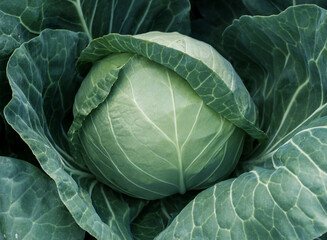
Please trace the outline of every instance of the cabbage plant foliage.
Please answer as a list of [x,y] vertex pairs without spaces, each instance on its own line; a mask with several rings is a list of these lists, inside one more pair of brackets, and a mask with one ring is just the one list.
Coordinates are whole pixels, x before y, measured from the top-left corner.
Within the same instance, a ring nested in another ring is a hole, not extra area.
[[236,0],[228,1],[146,0],[37,0],[33,1],[3,0],[0,4],[0,184],[0,239],[158,239],[323,239],[327,229],[327,114],[326,106],[327,80],[327,18],[325,1],[288,1],[273,0],[258,1]]

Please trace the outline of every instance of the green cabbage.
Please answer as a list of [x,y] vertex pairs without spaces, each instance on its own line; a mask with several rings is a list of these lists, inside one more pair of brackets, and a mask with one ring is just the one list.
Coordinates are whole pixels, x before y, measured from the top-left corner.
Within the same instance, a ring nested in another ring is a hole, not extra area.
[[[86,164],[92,173],[102,182],[119,191],[138,198],[153,199],[160,198],[177,193],[184,194],[187,190],[203,188],[209,186],[218,180],[229,175],[234,168],[238,160],[242,149],[245,132],[227,120],[221,115],[206,105],[187,82],[175,72],[144,57],[125,53],[115,53],[95,63],[82,84],[89,87],[82,86],[80,91],[96,91],[90,87],[92,80],[98,78],[105,79],[106,75],[110,73],[112,63],[125,62],[124,66],[120,71],[117,79],[106,99],[100,104],[86,117],[78,134],[79,139]],[[88,94],[84,92],[78,92],[78,96]]]

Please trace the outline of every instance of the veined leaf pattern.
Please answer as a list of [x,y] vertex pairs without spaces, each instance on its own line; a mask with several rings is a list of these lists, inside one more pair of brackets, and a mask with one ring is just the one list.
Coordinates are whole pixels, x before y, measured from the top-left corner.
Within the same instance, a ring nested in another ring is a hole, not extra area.
[[[252,154],[252,158],[258,156],[261,160],[263,156],[273,152],[293,135],[315,119],[326,115],[326,99],[327,85],[325,80],[327,75],[326,66],[326,49],[327,19],[325,10],[312,5],[298,6],[291,8],[277,16],[267,17],[243,17],[224,32],[224,46],[233,58],[236,68],[249,88],[252,96],[260,111],[260,125],[269,137],[268,141],[260,145]],[[281,117],[272,117],[277,114]]]
[[[78,75],[74,67],[75,62],[80,52],[86,45],[88,41],[87,36],[83,33],[76,33],[65,30],[45,30],[37,37],[19,47],[10,58],[7,73],[13,93],[13,98],[5,109],[5,116],[8,122],[29,146],[40,163],[43,169],[56,183],[60,198],[80,227],[99,239],[132,239],[129,224],[147,202],[140,200],[132,200],[113,191],[95,180],[93,175],[75,165],[73,160],[65,149],[66,138],[62,134],[62,117],[68,106],[72,104],[74,96],[71,92],[75,91],[78,80]],[[59,104],[55,110],[56,114],[51,110],[54,98]],[[60,81],[65,81],[64,88],[56,88]]]
[[261,128],[267,132],[269,139],[265,142],[259,143],[257,147],[243,164],[248,171],[235,178],[221,182],[199,194],[176,218],[170,226],[159,235],[156,239],[315,239],[327,231],[326,185],[327,181],[326,163],[327,141],[327,124],[325,95],[326,57],[326,10],[312,5],[304,5],[290,8],[278,15],[266,17],[253,17],[245,16],[236,21],[224,32],[224,46],[231,56],[237,70],[248,87],[261,113]]
[[259,239],[312,239],[320,236],[327,231],[327,203],[326,199],[327,171],[326,165],[327,155],[327,116],[317,120],[298,133],[285,143],[270,157],[274,167],[270,169],[258,167],[235,178],[221,182],[197,195],[195,199],[185,207],[168,228],[163,231],[156,239]]
[[121,0],[37,0],[33,1],[7,0],[3,0],[0,4],[0,11],[18,19],[20,24],[31,33],[38,34],[45,28],[60,29],[66,29],[78,32],[83,32],[87,34],[89,40],[110,33],[114,32],[134,34],[141,33],[153,30],[168,31],[179,31],[187,33],[190,29],[189,17],[190,3],[186,0]]
[[[64,238],[69,239],[80,240],[84,239],[84,232],[76,223],[66,208],[60,200],[55,183],[41,170],[25,161],[7,157],[0,157],[0,182],[1,186],[0,193],[0,239],[44,239],[59,240]],[[24,210],[21,210],[22,206],[24,206]]]

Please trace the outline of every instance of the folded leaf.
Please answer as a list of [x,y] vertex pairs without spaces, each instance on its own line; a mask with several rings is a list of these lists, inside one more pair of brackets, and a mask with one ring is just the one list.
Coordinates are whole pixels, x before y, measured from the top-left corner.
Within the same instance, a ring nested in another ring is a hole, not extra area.
[[310,124],[306,129],[302,130],[270,156],[274,169],[267,169],[259,167],[241,175],[235,179],[231,179],[221,182],[199,194],[175,219],[169,227],[155,239],[274,239],[312,239],[318,237],[327,231],[327,195],[326,191],[327,179],[327,116]]
[[186,80],[207,105],[238,127],[242,129],[250,135],[258,139],[265,139],[266,135],[257,127],[257,110],[251,98],[242,81],[229,62],[224,58],[209,45],[178,33],[149,32],[149,33],[132,36],[130,35],[110,34],[94,40],[90,44],[82,53],[78,61],[77,66],[80,71],[84,73],[88,70],[91,64],[113,53],[130,53],[142,56],[174,71]]
[[264,155],[271,153],[284,143],[296,133],[315,119],[327,115],[327,85],[326,81],[327,75],[326,65],[327,19],[326,10],[313,5],[301,5],[290,8],[278,15],[267,17],[253,17],[245,16],[236,21],[224,32],[224,46],[232,58],[234,65],[248,88],[260,112],[260,126],[267,134],[269,138],[264,144],[259,145],[251,155],[252,160],[256,156],[262,160]]
[[29,146],[40,163],[43,169],[56,183],[60,198],[72,215],[78,225],[98,239],[132,239],[129,224],[139,212],[146,202],[141,200],[134,199],[133,201],[113,191],[95,180],[93,176],[82,167],[78,167],[65,149],[67,139],[65,135],[63,123],[66,119],[67,109],[71,108],[76,88],[79,78],[74,66],[77,57],[88,41],[85,34],[72,32],[64,30],[45,30],[41,35],[20,46],[11,57],[7,69],[7,74],[13,93],[13,98],[5,109],[5,116],[8,122]]

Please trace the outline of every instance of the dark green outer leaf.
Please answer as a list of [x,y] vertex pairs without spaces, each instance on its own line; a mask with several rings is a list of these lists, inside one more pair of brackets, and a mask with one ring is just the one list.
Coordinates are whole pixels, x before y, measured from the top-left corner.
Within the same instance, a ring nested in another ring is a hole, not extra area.
[[316,4],[321,7],[327,9],[327,2],[324,0],[222,0],[218,1],[206,0],[196,0],[192,8],[198,10],[200,17],[191,22],[191,36],[197,39],[207,42],[214,47],[225,57],[230,61],[229,55],[222,45],[222,33],[234,20],[239,18],[243,15],[262,15],[267,16],[280,13],[289,7],[301,4]]
[[46,240],[77,239],[84,240],[84,231],[79,228],[70,214],[60,200],[55,184],[47,175],[37,168],[24,161],[6,157],[0,157],[0,203],[0,240],[2,236],[6,239]]
[[0,3],[0,10],[14,17],[19,18],[21,25],[31,32],[36,34],[47,28],[58,29],[66,29],[78,32],[85,32],[90,39],[114,32],[134,34],[153,30],[166,31],[180,31],[186,33],[190,31],[189,13],[190,5],[188,0],[90,0],[36,0],[32,1],[10,0],[2,0]]
[[24,160],[31,162],[36,162],[34,157],[29,150],[26,145],[19,137],[11,128],[6,122],[3,115],[3,109],[10,99],[12,94],[8,81],[6,77],[5,70],[8,59],[13,50],[19,46],[23,42],[28,40],[35,36],[29,32],[21,26],[19,20],[16,18],[0,11],[0,137],[0,155],[24,158]]
[[[258,148],[259,155],[247,162],[251,171],[243,174],[236,178],[219,183],[213,187],[202,192],[179,214],[170,226],[160,235],[157,239],[312,239],[320,236],[327,231],[327,194],[326,190],[327,180],[327,117],[319,118],[326,115],[325,91],[326,57],[326,17],[325,10],[314,6],[298,6],[287,10],[278,16],[264,17],[243,17],[226,31],[225,42],[241,75],[245,79],[250,90],[264,115],[262,125],[269,135],[275,134],[281,140],[269,151]],[[290,106],[291,111],[279,130],[273,125],[282,119],[287,100],[294,98],[296,104]],[[261,145],[264,149],[274,138]],[[259,167],[255,165],[262,165],[268,168]]]
[[132,222],[131,229],[135,240],[152,240],[170,224],[173,220],[180,212],[198,193],[197,191],[189,191],[182,195],[178,194],[154,201],[150,201],[150,203],[145,207],[137,218]]
[[257,111],[246,89],[236,73],[228,62],[219,55],[218,61],[221,65],[218,73],[211,69],[205,58],[199,60],[201,53],[192,52],[191,47],[204,47],[204,43],[195,43],[197,41],[186,36],[175,33],[166,34],[157,32],[152,32],[146,34],[134,36],[114,34],[110,34],[95,40],[83,51],[79,59],[78,66],[80,70],[84,71],[94,62],[112,53],[126,52],[140,55],[171,69],[187,80],[206,104],[221,114],[227,119],[242,129],[255,138],[261,139],[265,138],[265,134],[256,126],[257,118]]
[[244,80],[260,112],[260,126],[269,135],[269,140],[265,143],[260,145],[251,156],[258,156],[262,161],[262,156],[271,153],[304,127],[315,119],[327,115],[327,81],[327,60],[326,42],[327,36],[327,19],[326,10],[312,5],[303,5],[290,8],[279,15],[268,17],[243,17],[226,30],[224,34],[224,46],[232,58],[236,69]]
[[[89,39],[111,32],[118,32],[135,34],[152,30],[171,31],[178,31],[186,33],[190,31],[189,15],[190,3],[186,0],[153,0],[149,1],[145,0],[86,0],[36,0],[32,1],[10,0],[1,0],[0,5],[0,114],[0,118],[4,117],[2,111],[4,107],[9,101],[11,97],[11,92],[5,71],[8,59],[12,52],[23,43],[34,37],[46,28],[62,28],[74,31],[84,31],[89,37]],[[70,114],[59,114],[56,119],[58,112],[55,108],[62,103],[57,102],[50,105],[45,110],[53,114],[49,123],[52,134],[55,141],[61,141],[61,137],[69,127],[55,124],[63,117],[67,118],[66,122],[70,122]],[[0,152],[7,153],[12,151],[11,144],[2,136],[3,142],[0,142],[3,148]],[[8,126],[1,121],[0,131],[2,135],[14,136]],[[61,87],[54,84],[48,88],[51,88],[55,95],[60,94],[71,87]],[[47,95],[48,101],[61,98],[52,98],[53,96]],[[16,141],[15,137],[11,137],[12,141]],[[21,154],[15,152],[15,155],[21,156]],[[66,105],[66,113],[69,110]],[[54,126],[60,126],[56,130]],[[63,141],[60,145],[66,145]],[[64,77],[61,82],[65,81]]]
[[[9,58],[9,57],[13,50],[19,46],[22,43],[26,41],[35,36],[35,35],[31,33],[25,28],[21,25],[19,20],[18,18],[4,12],[0,11],[0,59],[3,60]],[[4,69],[2,65],[2,69]]]
[[178,31],[186,33],[190,31],[189,13],[190,5],[187,0],[153,0],[149,1],[145,0],[82,0],[38,0],[32,1],[10,0],[4,0],[0,2],[0,85],[1,89],[6,89],[0,95],[0,110],[9,102],[11,92],[5,76],[5,69],[6,63],[11,53],[22,43],[30,39],[41,32],[45,28],[59,29],[63,28],[78,32],[83,30],[89,37],[89,39],[113,32],[135,34],[153,30],[166,31]]
[[23,28],[17,18],[4,13],[0,9],[0,87],[1,91],[0,96],[0,109],[1,111],[0,116],[2,115],[2,111],[4,107],[9,101],[11,96],[11,92],[9,84],[5,75],[6,64],[10,55],[13,51],[16,48],[22,43],[28,40],[35,35],[30,33],[25,29]]
[[35,160],[34,155],[32,158],[27,155],[33,155],[28,151],[26,151],[26,146],[15,132],[11,128],[6,122],[3,114],[3,110],[5,106],[10,100],[12,94],[6,74],[6,65],[10,55],[21,43],[28,40],[34,36],[34,34],[29,33],[20,23],[19,19],[13,16],[9,15],[5,13],[0,10],[0,155],[7,156],[16,157],[20,157],[31,162]]
[[10,55],[14,50],[16,48],[22,43],[35,36],[29,32],[20,24],[19,19],[6,13],[2,12],[0,7],[0,90],[1,88],[0,97],[0,107],[1,111],[0,115],[2,115],[2,110],[7,103],[9,102],[11,95],[9,84],[6,77],[5,71],[7,62]]
[[104,35],[113,32],[135,34],[153,30],[164,31],[178,31],[189,34],[190,28],[189,14],[190,6],[188,0],[125,0],[36,0],[32,1],[10,0],[2,0],[0,3],[0,86],[3,91],[0,95],[0,110],[9,102],[11,94],[9,85],[5,76],[5,69],[7,61],[11,53],[22,43],[30,39],[43,30],[47,28],[58,29],[66,29],[78,32],[84,32],[88,35],[90,39]]
[[221,182],[202,192],[179,214],[168,228],[155,239],[180,239],[252,239],[269,239],[273,240],[282,239],[312,239],[318,237],[327,231],[327,194],[326,190],[327,182],[327,116],[314,122],[305,129],[298,133],[291,139],[270,156],[273,163],[273,169],[255,168],[251,171],[243,174],[237,178]]
[[[76,87],[73,83],[78,77],[74,67],[74,63],[87,42],[85,34],[72,32],[64,30],[44,30],[41,35],[24,44],[16,50],[9,60],[7,73],[13,93],[13,98],[5,109],[5,116],[8,122],[29,146],[40,163],[42,168],[56,183],[60,198],[68,209],[79,226],[98,239],[132,239],[128,223],[132,221],[146,202],[137,199],[129,200],[97,182],[91,174],[70,165],[69,161],[73,161],[62,145],[66,140],[65,136],[61,136],[62,141],[56,142],[54,131],[62,128],[62,123],[59,117],[64,114],[68,105],[72,103],[74,96],[71,92]],[[61,103],[54,106],[58,116],[53,116],[49,109],[53,103]],[[59,94],[57,90],[65,87]],[[53,117],[58,121],[52,121]]]
[[[58,34],[56,31],[47,31],[46,36],[48,38],[58,39],[58,44],[52,48],[49,48],[48,40],[42,37],[37,40],[31,40],[29,44],[23,45],[11,58],[11,64],[8,63],[7,74],[12,87],[20,84],[25,96],[21,96],[26,103],[28,99],[31,103],[29,111],[35,112],[33,115],[29,114],[25,116],[18,111],[19,116],[14,116],[20,118],[31,117],[29,124],[41,134],[46,136],[52,143],[56,143],[59,151],[68,149],[66,137],[66,130],[62,124],[64,119],[70,114],[70,109],[73,103],[73,97],[69,98],[64,96],[74,96],[80,79],[75,69],[75,62],[79,53],[88,44],[84,34],[77,34],[70,32],[67,36]],[[65,47],[70,45],[69,39],[76,42],[76,46]],[[38,113],[40,116],[32,118],[31,116],[37,116]],[[19,128],[19,123],[14,126]]]
[[208,43],[220,52],[224,57],[228,59],[228,54],[226,54],[222,46],[222,34],[226,27],[232,24],[233,20],[238,18],[243,15],[247,15],[250,13],[247,9],[243,4],[241,0],[221,0],[217,1],[207,0],[196,0],[194,4],[194,8],[196,8],[201,16],[201,18],[193,20],[191,23],[191,36],[195,38]]
[[288,7],[303,4],[315,4],[323,8],[327,8],[327,4],[326,1],[322,0],[242,0],[243,3],[246,7],[252,14],[253,15],[266,15],[266,16],[270,15],[277,14],[283,11]]

